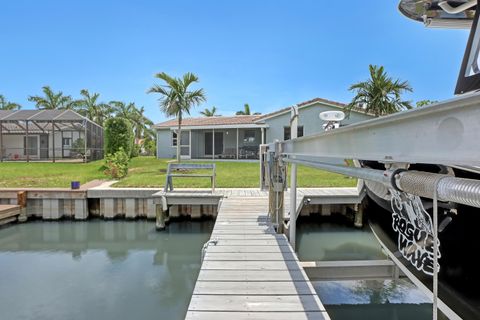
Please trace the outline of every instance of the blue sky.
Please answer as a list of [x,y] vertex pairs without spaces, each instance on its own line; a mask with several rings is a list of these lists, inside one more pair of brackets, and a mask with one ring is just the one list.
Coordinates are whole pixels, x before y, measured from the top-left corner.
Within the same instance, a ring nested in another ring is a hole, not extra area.
[[207,103],[195,109],[192,115],[206,107],[216,106],[221,114],[228,115],[243,108],[243,103],[249,103],[252,110],[265,113],[316,97],[347,103],[354,95],[347,89],[352,83],[368,79],[368,64],[384,65],[390,75],[409,81],[415,91],[405,97],[414,101],[423,99],[440,100],[452,97],[468,34],[466,30],[429,29],[402,16],[397,9],[398,1],[376,0],[327,1],[305,0],[179,1],[105,1],[2,0],[0,8],[0,91],[8,100],[20,103],[25,108],[33,108],[26,96],[40,93],[43,84],[77,97],[83,87],[100,94],[103,101],[117,100],[132,101],[146,108],[147,116],[157,122],[165,119],[158,109],[157,97],[145,92],[156,80],[153,74],[164,71],[176,77],[190,71],[198,75],[208,98]]

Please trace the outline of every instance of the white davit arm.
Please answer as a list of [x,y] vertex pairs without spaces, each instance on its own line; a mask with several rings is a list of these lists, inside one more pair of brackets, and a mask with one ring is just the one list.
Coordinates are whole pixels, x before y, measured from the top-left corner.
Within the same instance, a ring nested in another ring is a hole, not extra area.
[[462,12],[476,5],[477,4],[477,0],[472,0],[456,7],[451,7],[453,6],[449,5],[447,1],[442,1],[437,4],[446,12],[450,14],[457,14]]

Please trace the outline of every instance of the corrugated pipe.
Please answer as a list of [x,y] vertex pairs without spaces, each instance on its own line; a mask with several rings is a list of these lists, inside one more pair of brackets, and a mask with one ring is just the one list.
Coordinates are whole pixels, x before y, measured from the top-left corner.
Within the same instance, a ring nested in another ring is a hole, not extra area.
[[471,179],[458,178],[446,175],[417,171],[402,171],[380,170],[365,168],[349,167],[308,160],[286,157],[282,161],[308,166],[362,179],[381,183],[390,188],[398,189],[405,192],[423,197],[432,199],[435,190],[435,186],[438,181],[437,193],[439,200],[458,203],[476,207],[480,207],[480,181]]
[[423,197],[431,198],[435,190],[435,184],[438,180],[438,186],[437,190],[439,200],[464,204],[469,206],[480,207],[480,181],[471,179],[458,178],[450,176],[417,171],[406,171],[398,173],[395,179],[396,185],[400,190]]

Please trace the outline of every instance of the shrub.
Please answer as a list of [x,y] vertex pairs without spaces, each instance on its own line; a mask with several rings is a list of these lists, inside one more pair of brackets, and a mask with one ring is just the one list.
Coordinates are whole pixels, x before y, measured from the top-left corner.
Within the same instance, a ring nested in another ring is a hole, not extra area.
[[141,149],[141,146],[137,144],[134,144],[132,150],[131,155],[132,159],[134,157],[138,157],[140,153]]
[[147,137],[144,142],[144,146],[145,154],[151,156],[157,155],[156,154],[156,141],[149,137]]
[[122,178],[126,176],[128,172],[129,157],[121,146],[120,149],[113,154],[108,154],[105,159],[104,170],[104,174],[114,179],[118,179]]
[[133,143],[134,139],[133,132],[131,124],[127,119],[116,117],[106,120],[105,125],[105,154],[114,154],[122,148],[125,153],[129,156],[132,154]]

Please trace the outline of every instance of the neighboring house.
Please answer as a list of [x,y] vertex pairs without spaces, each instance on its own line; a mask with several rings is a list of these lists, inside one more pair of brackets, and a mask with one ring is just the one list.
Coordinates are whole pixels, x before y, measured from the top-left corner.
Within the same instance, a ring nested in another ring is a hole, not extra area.
[[[178,140],[176,132],[178,125],[176,118],[155,125],[157,132],[157,158],[174,158],[176,154],[176,145],[180,142],[182,158],[189,159],[258,159],[259,145],[277,140],[290,140],[290,107],[264,115],[203,117],[197,118],[187,118],[182,120],[182,137]],[[318,98],[297,104],[299,108],[298,137],[323,132],[322,123],[318,114],[324,111],[341,110],[345,107],[345,104]],[[342,121],[342,126],[370,119],[374,117],[359,110],[352,111],[349,117]]]
[[71,110],[22,110],[12,111],[0,110],[0,161],[25,161],[45,160],[57,161],[75,159],[79,161],[103,159],[103,128],[90,120]]

